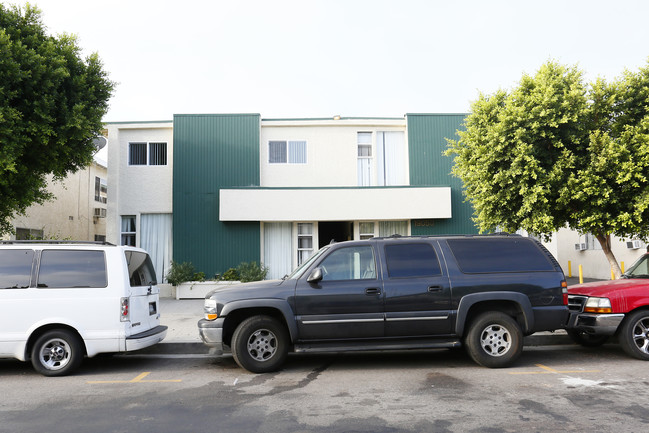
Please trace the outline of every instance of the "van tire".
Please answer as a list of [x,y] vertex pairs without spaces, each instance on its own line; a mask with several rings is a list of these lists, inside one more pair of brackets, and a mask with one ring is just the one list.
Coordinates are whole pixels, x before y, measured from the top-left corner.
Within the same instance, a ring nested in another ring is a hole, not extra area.
[[289,344],[289,337],[285,326],[274,318],[267,316],[262,315],[251,317],[240,323],[233,334],[231,347],[232,355],[239,366],[253,373],[264,373],[278,370],[283,364],[287,356]]
[[522,354],[523,336],[520,325],[510,316],[501,312],[493,311],[480,314],[471,322],[465,341],[467,352],[474,361],[480,365],[491,368],[502,368],[510,365]]
[[46,376],[64,376],[69,374],[79,368],[84,356],[83,346],[78,336],[69,330],[61,329],[46,331],[37,339],[31,351],[31,361],[33,366],[36,371]]

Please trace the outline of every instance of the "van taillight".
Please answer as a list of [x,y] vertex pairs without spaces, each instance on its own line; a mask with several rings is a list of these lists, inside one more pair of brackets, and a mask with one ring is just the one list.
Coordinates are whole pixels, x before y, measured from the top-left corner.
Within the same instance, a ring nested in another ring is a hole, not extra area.
[[568,298],[567,283],[566,281],[562,281],[561,284],[563,296],[563,299],[564,305],[568,305]]
[[120,321],[124,322],[130,320],[129,313],[129,298],[127,297],[122,297],[120,303]]

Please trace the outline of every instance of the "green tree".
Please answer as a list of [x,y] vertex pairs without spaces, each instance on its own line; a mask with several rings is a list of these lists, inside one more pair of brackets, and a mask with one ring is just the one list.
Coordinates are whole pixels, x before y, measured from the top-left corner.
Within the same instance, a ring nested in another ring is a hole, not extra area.
[[582,72],[576,67],[567,67],[551,61],[542,66],[534,76],[525,75],[512,91],[501,90],[491,95],[480,94],[465,122],[466,130],[458,132],[459,140],[450,140],[446,155],[454,155],[453,174],[463,180],[466,195],[475,208],[475,221],[482,232],[499,227],[507,231],[515,231],[520,228],[547,237],[553,232],[567,226],[582,233],[591,233],[596,237],[617,277],[622,273],[611,248],[611,235],[625,238],[638,237],[646,240],[649,235],[649,105],[649,65],[634,73],[627,71],[619,78],[609,83],[600,78],[590,85],[585,83]]
[[93,54],[84,59],[74,37],[69,35],[49,36],[41,20],[41,12],[28,4],[24,9],[0,4],[0,234],[11,231],[9,219],[18,213],[23,213],[32,203],[42,203],[52,197],[46,189],[49,174],[57,181],[90,164],[94,148],[91,140],[102,130],[101,119],[106,112],[114,84],[108,79],[97,54]]

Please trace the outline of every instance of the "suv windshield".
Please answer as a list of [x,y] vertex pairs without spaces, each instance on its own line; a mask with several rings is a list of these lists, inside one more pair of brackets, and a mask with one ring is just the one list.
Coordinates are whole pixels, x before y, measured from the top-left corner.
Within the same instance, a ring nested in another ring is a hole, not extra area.
[[649,278],[649,254],[645,254],[631,266],[631,267],[622,277],[629,278]]
[[314,254],[307,260],[304,262],[289,275],[283,279],[299,279],[306,270],[310,265],[330,247],[325,246]]

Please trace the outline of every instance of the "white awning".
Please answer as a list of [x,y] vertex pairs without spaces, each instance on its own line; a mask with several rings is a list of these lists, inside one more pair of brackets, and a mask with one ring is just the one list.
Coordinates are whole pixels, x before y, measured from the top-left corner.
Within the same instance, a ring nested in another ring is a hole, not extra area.
[[451,187],[376,187],[350,188],[254,188],[220,189],[220,221],[348,221],[371,220],[441,219],[451,218]]

